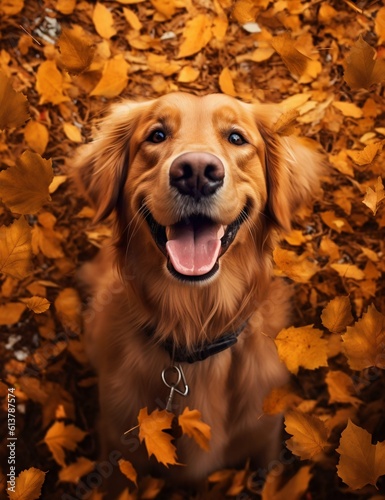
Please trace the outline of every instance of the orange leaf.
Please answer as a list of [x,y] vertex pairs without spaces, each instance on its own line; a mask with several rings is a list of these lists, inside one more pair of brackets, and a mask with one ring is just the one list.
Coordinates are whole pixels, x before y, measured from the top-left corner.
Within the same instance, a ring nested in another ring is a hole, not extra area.
[[342,432],[339,446],[336,451],[340,454],[340,459],[337,467],[338,475],[348,486],[354,489],[358,489],[363,487],[368,484],[376,485],[378,478],[385,474],[385,442],[380,442],[375,445],[371,444],[372,436],[366,430],[357,426],[349,420],[346,429]]
[[17,302],[9,302],[3,305],[0,305],[0,325],[10,325],[14,324],[18,322],[26,307],[25,305]]
[[120,459],[118,463],[119,465],[120,471],[131,481],[137,486],[137,473],[131,462],[128,461],[124,459]]
[[70,98],[63,93],[65,88],[63,76],[57,67],[55,61],[49,60],[42,63],[37,70],[36,81],[36,89],[40,95],[40,99],[39,104],[49,103],[56,104],[61,104],[59,103],[70,101]]
[[365,165],[369,165],[374,159],[376,157],[377,153],[381,152],[385,141],[381,141],[373,144],[369,144],[362,150],[347,150],[348,155],[356,164],[361,166]]
[[378,177],[376,186],[375,186],[374,190],[368,186],[363,202],[366,206],[372,210],[375,216],[379,208],[383,202],[385,198],[385,192],[381,177]]
[[280,271],[293,280],[297,282],[304,283],[308,282],[315,273],[319,271],[318,264],[308,259],[308,255],[306,253],[299,255],[292,251],[277,247],[273,253],[274,260]]
[[353,317],[351,313],[351,307],[350,300],[348,296],[340,296],[342,297],[337,297],[331,300],[323,310],[321,316],[322,324],[332,332],[337,333],[341,332],[353,321]]
[[22,279],[28,275],[30,270],[32,253],[31,240],[31,228],[23,217],[21,217],[8,227],[4,226],[0,227],[0,272],[18,279]]
[[354,279],[359,281],[364,279],[366,277],[365,276],[364,272],[355,265],[351,264],[331,264],[330,267],[334,269],[342,278],[350,279]]
[[344,101],[337,101],[332,103],[332,105],[338,109],[344,116],[356,118],[361,118],[363,115],[363,110],[353,103],[348,102]]
[[285,416],[285,427],[287,432],[293,436],[286,443],[287,447],[302,460],[309,459],[326,450],[328,446],[327,439],[327,430],[324,423],[319,418],[296,411],[290,411]]
[[285,363],[287,367],[292,373],[297,374],[299,367],[303,367],[307,369],[315,369],[321,366],[327,366],[327,348],[328,344],[327,340],[322,339],[322,331],[314,328],[310,325],[298,328],[292,327],[282,330],[274,341],[276,345],[280,359]]
[[62,13],[62,14],[67,15],[72,14],[75,8],[76,4],[76,0],[57,0],[55,7],[55,9]]
[[302,500],[308,488],[309,483],[312,476],[310,470],[312,466],[304,466],[282,486],[282,478],[281,474],[277,474],[277,471],[271,470],[267,476],[262,492],[262,500]]
[[82,322],[81,311],[82,307],[80,297],[77,291],[73,288],[64,288],[58,295],[54,303],[57,315],[63,326],[78,334],[81,332],[81,326]]
[[21,472],[16,479],[15,483],[15,491],[7,490],[8,495],[11,500],[35,500],[41,497],[41,489],[44,482],[46,473],[36,468],[33,467],[28,469]]
[[0,131],[7,127],[16,127],[22,125],[28,118],[28,102],[25,96],[21,93],[14,90],[8,77],[0,70]]
[[49,139],[49,133],[47,127],[39,122],[32,120],[30,120],[27,124],[24,130],[24,136],[27,143],[35,152],[39,154],[43,154],[47,146]]
[[351,89],[359,89],[363,88],[368,89],[371,85],[379,83],[385,80],[385,61],[376,58],[376,50],[363,40],[361,35],[358,40],[353,46],[346,59],[344,79]]
[[142,408],[138,416],[139,428],[139,437],[141,442],[144,441],[149,456],[154,455],[158,462],[162,463],[166,466],[175,464],[179,464],[176,460],[176,448],[172,443],[173,437],[162,431],[171,429],[173,417],[175,416],[165,410],[155,410],[149,415],[146,408]]
[[177,58],[181,58],[190,56],[198,52],[210,42],[212,36],[211,21],[205,14],[199,14],[191,20],[187,22],[183,34],[184,41],[181,44]]
[[91,91],[90,95],[101,96],[108,98],[112,98],[118,96],[123,91],[127,84],[128,80],[127,72],[130,66],[124,59],[123,55],[119,54],[112,59],[107,61],[103,69],[102,76],[95,88]]
[[183,412],[178,418],[179,425],[181,426],[183,434],[187,434],[189,437],[193,438],[198,445],[205,451],[209,451],[209,442],[211,438],[211,430],[209,426],[201,420],[201,413],[197,410],[190,410],[187,406]]
[[43,313],[44,312],[49,309],[50,305],[50,302],[46,299],[42,297],[36,296],[32,296],[34,297],[20,299],[21,302],[25,304],[28,308],[37,314]]
[[59,481],[64,482],[70,482],[76,484],[78,483],[81,477],[89,473],[94,469],[95,463],[88,459],[84,457],[79,457],[76,461],[68,466],[63,468],[59,473]]
[[281,57],[284,63],[290,71],[296,75],[301,76],[306,70],[308,66],[311,61],[311,59],[297,50],[295,46],[295,41],[291,39],[290,35],[287,33],[272,38],[271,44],[274,49]]
[[117,34],[114,24],[114,20],[111,12],[106,6],[99,2],[97,2],[94,9],[92,18],[95,28],[97,32],[102,38],[109,39]]
[[66,467],[64,449],[74,451],[76,448],[78,443],[84,439],[86,433],[75,426],[71,424],[66,426],[63,422],[56,421],[48,430],[44,438],[44,440],[51,452],[56,462],[63,467]]
[[75,26],[71,29],[63,27],[59,40],[59,47],[62,58],[62,62],[68,72],[72,74],[78,74],[86,70],[91,64],[94,56],[95,46],[84,31],[80,26]]
[[371,305],[366,313],[353,326],[347,327],[346,333],[342,336],[344,348],[348,361],[350,367],[354,370],[361,370],[374,366],[385,369],[385,316],[376,310],[375,305]]
[[234,86],[231,73],[228,67],[225,67],[221,72],[219,78],[219,85],[222,92],[226,94],[232,96],[237,96]]
[[359,406],[363,402],[357,398],[352,395],[355,391],[354,385],[351,377],[342,371],[337,370],[335,371],[329,371],[327,375],[325,380],[328,387],[328,391],[330,395],[330,403],[338,402],[339,403],[348,403],[354,406]]

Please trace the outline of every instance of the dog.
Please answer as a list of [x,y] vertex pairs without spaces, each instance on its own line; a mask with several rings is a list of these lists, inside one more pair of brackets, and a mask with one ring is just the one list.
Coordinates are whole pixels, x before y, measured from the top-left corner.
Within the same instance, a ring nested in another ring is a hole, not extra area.
[[[274,127],[282,113],[278,105],[246,103],[222,94],[198,96],[177,92],[144,102],[123,101],[114,105],[102,123],[96,140],[84,146],[74,161],[75,174],[87,198],[96,211],[95,220],[113,218],[113,240],[92,263],[84,265],[83,277],[91,288],[93,298],[85,317],[85,339],[88,353],[98,373],[101,415],[100,432],[103,455],[115,451],[131,462],[140,474],[160,474],[173,484],[197,484],[215,470],[236,466],[251,456],[261,467],[268,467],[280,452],[282,417],[264,415],[262,408],[263,400],[271,389],[288,381],[288,372],[278,357],[273,338],[289,323],[291,289],[280,279],[272,278],[272,250],[281,232],[290,230],[292,218],[299,206],[313,197],[318,186],[322,160],[316,149],[296,136],[281,137]],[[147,407],[149,411],[165,408],[171,391],[161,378],[165,371],[175,371],[183,380],[168,407],[177,415],[187,408],[200,410],[203,421],[211,427],[210,450],[205,452],[190,438],[183,436],[176,441],[178,459],[184,466],[157,466],[148,456],[137,438],[124,436],[124,432],[137,425],[139,409]],[[119,490],[116,477],[111,483]]]

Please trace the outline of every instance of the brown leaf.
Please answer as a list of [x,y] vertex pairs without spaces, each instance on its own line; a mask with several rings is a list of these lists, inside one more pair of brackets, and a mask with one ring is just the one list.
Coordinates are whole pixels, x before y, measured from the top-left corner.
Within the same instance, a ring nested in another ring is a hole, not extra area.
[[120,459],[118,463],[119,465],[120,471],[131,481],[137,486],[137,473],[135,469],[132,464],[128,460],[122,459]]
[[95,46],[84,31],[80,26],[75,26],[71,29],[63,27],[59,42],[59,47],[62,57],[62,62],[67,71],[71,74],[78,74],[83,72],[91,65],[95,51]]
[[88,459],[84,457],[79,457],[75,462],[65,467],[59,471],[59,481],[64,482],[70,482],[76,484],[78,484],[81,477],[90,473],[94,469],[95,463]]
[[37,314],[40,314],[44,312],[49,309],[50,305],[50,302],[46,299],[42,297],[36,296],[28,298],[21,298],[20,301],[25,304],[28,308]]
[[16,165],[4,171],[0,172],[0,187],[3,202],[15,213],[22,214],[33,214],[39,211],[44,204],[51,200],[48,189],[53,178],[52,161],[43,159],[37,154],[26,150],[16,161]]
[[10,325],[14,324],[18,322],[26,307],[25,305],[17,302],[9,302],[3,305],[0,305],[0,325]]
[[376,310],[375,305],[371,305],[366,313],[363,314],[362,318],[355,323],[354,326],[347,327],[347,332],[342,336],[345,353],[348,359],[349,366],[354,370],[361,370],[374,366],[385,369],[385,316]]
[[55,300],[54,304],[57,316],[65,328],[67,328],[76,333],[80,334],[81,332],[82,319],[81,312],[81,301],[78,292],[73,288],[65,288],[60,292]]
[[377,182],[374,189],[368,187],[363,202],[366,206],[372,210],[375,216],[379,208],[382,204],[385,198],[385,192],[381,177],[378,177]]
[[82,441],[86,435],[86,433],[75,426],[71,424],[66,426],[63,422],[56,421],[48,430],[44,438],[44,440],[51,452],[56,462],[63,467],[66,467],[64,449],[73,451],[76,449],[78,442]]
[[376,59],[376,51],[360,36],[358,40],[356,41],[346,59],[344,78],[351,89],[359,89],[363,88],[368,89],[374,84],[380,83],[385,80],[385,61],[380,59]]
[[271,470],[267,476],[262,491],[262,500],[302,500],[308,489],[309,483],[312,477],[311,471],[311,466],[307,465],[302,468],[282,486],[281,475],[274,470]]
[[16,477],[15,491],[11,491],[8,487],[7,491],[8,495],[11,500],[35,500],[41,497],[41,489],[44,482],[46,473],[36,468],[32,467],[23,471]]
[[31,229],[23,216],[8,227],[4,226],[0,226],[0,272],[18,279],[22,279],[30,273],[32,252],[31,241]]
[[285,416],[285,426],[286,432],[294,436],[286,442],[287,447],[302,460],[309,459],[327,450],[328,446],[327,437],[327,430],[323,421],[316,417],[297,411],[289,411]]
[[34,150],[37,153],[41,155],[43,154],[47,146],[49,139],[49,133],[47,127],[39,122],[30,119],[24,130],[24,136],[26,141],[30,148]]
[[281,57],[284,63],[291,72],[300,77],[306,70],[308,66],[311,59],[297,50],[295,46],[295,42],[287,32],[285,34],[273,37],[271,44],[274,49]]
[[382,149],[385,141],[381,141],[379,142],[367,145],[363,150],[347,150],[348,155],[356,164],[361,166],[368,165],[373,161],[376,156]]
[[329,371],[325,379],[328,387],[328,391],[330,395],[330,403],[348,403],[354,406],[358,406],[363,403],[361,400],[353,396],[355,390],[352,378],[344,372],[337,370],[333,371]]
[[321,217],[324,223],[329,227],[333,229],[339,233],[343,232],[354,233],[353,229],[349,223],[345,218],[336,216],[334,209],[329,211],[321,212]]
[[315,273],[319,271],[318,264],[308,259],[308,255],[305,253],[298,255],[292,251],[277,247],[273,253],[274,260],[279,269],[287,276],[296,282],[305,283],[309,281]]
[[300,396],[294,392],[292,388],[288,384],[281,387],[273,388],[263,402],[263,409],[264,413],[271,415],[281,413],[293,407],[298,405],[302,400]]
[[178,418],[178,422],[182,429],[183,434],[185,434],[194,439],[197,444],[205,451],[209,451],[209,442],[211,438],[211,430],[209,426],[201,420],[201,413],[197,410],[190,410],[187,406],[183,412]]
[[358,427],[350,419],[347,426],[342,433],[339,446],[336,451],[340,454],[340,459],[337,467],[338,475],[351,489],[359,489],[369,484],[376,485],[379,477],[385,474],[385,441],[372,445],[372,436],[366,430]]
[[28,108],[28,102],[26,97],[21,93],[14,90],[9,79],[4,72],[0,71],[0,131],[8,127],[17,127],[22,125],[29,117]]
[[322,324],[332,332],[335,333],[340,333],[353,321],[353,317],[351,313],[351,307],[350,300],[348,296],[340,296],[342,297],[337,297],[331,300],[323,310],[321,316]]
[[183,36],[184,40],[180,46],[177,58],[182,58],[190,56],[200,51],[208,44],[212,36],[211,25],[211,21],[205,14],[200,14],[187,22],[183,32]]

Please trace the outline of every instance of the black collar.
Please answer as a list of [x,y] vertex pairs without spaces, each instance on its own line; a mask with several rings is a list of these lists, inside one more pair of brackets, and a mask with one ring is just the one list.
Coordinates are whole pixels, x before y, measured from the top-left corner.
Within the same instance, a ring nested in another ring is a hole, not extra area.
[[205,359],[233,346],[237,341],[238,337],[247,325],[248,321],[245,321],[239,328],[232,332],[228,332],[217,339],[213,341],[207,341],[201,344],[195,346],[191,349],[187,349],[186,347],[177,347],[171,340],[163,342],[163,346],[169,354],[172,361],[180,363],[185,362],[192,363],[205,360]]

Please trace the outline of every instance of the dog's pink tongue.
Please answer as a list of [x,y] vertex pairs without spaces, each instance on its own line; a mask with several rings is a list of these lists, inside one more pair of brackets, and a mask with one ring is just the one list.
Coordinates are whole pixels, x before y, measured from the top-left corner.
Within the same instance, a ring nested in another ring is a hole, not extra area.
[[218,258],[221,246],[220,238],[224,235],[223,227],[218,224],[208,222],[204,222],[195,227],[193,224],[178,224],[171,227],[169,237],[166,246],[171,262],[176,271],[182,274],[190,276],[198,276],[208,273],[214,266]]

